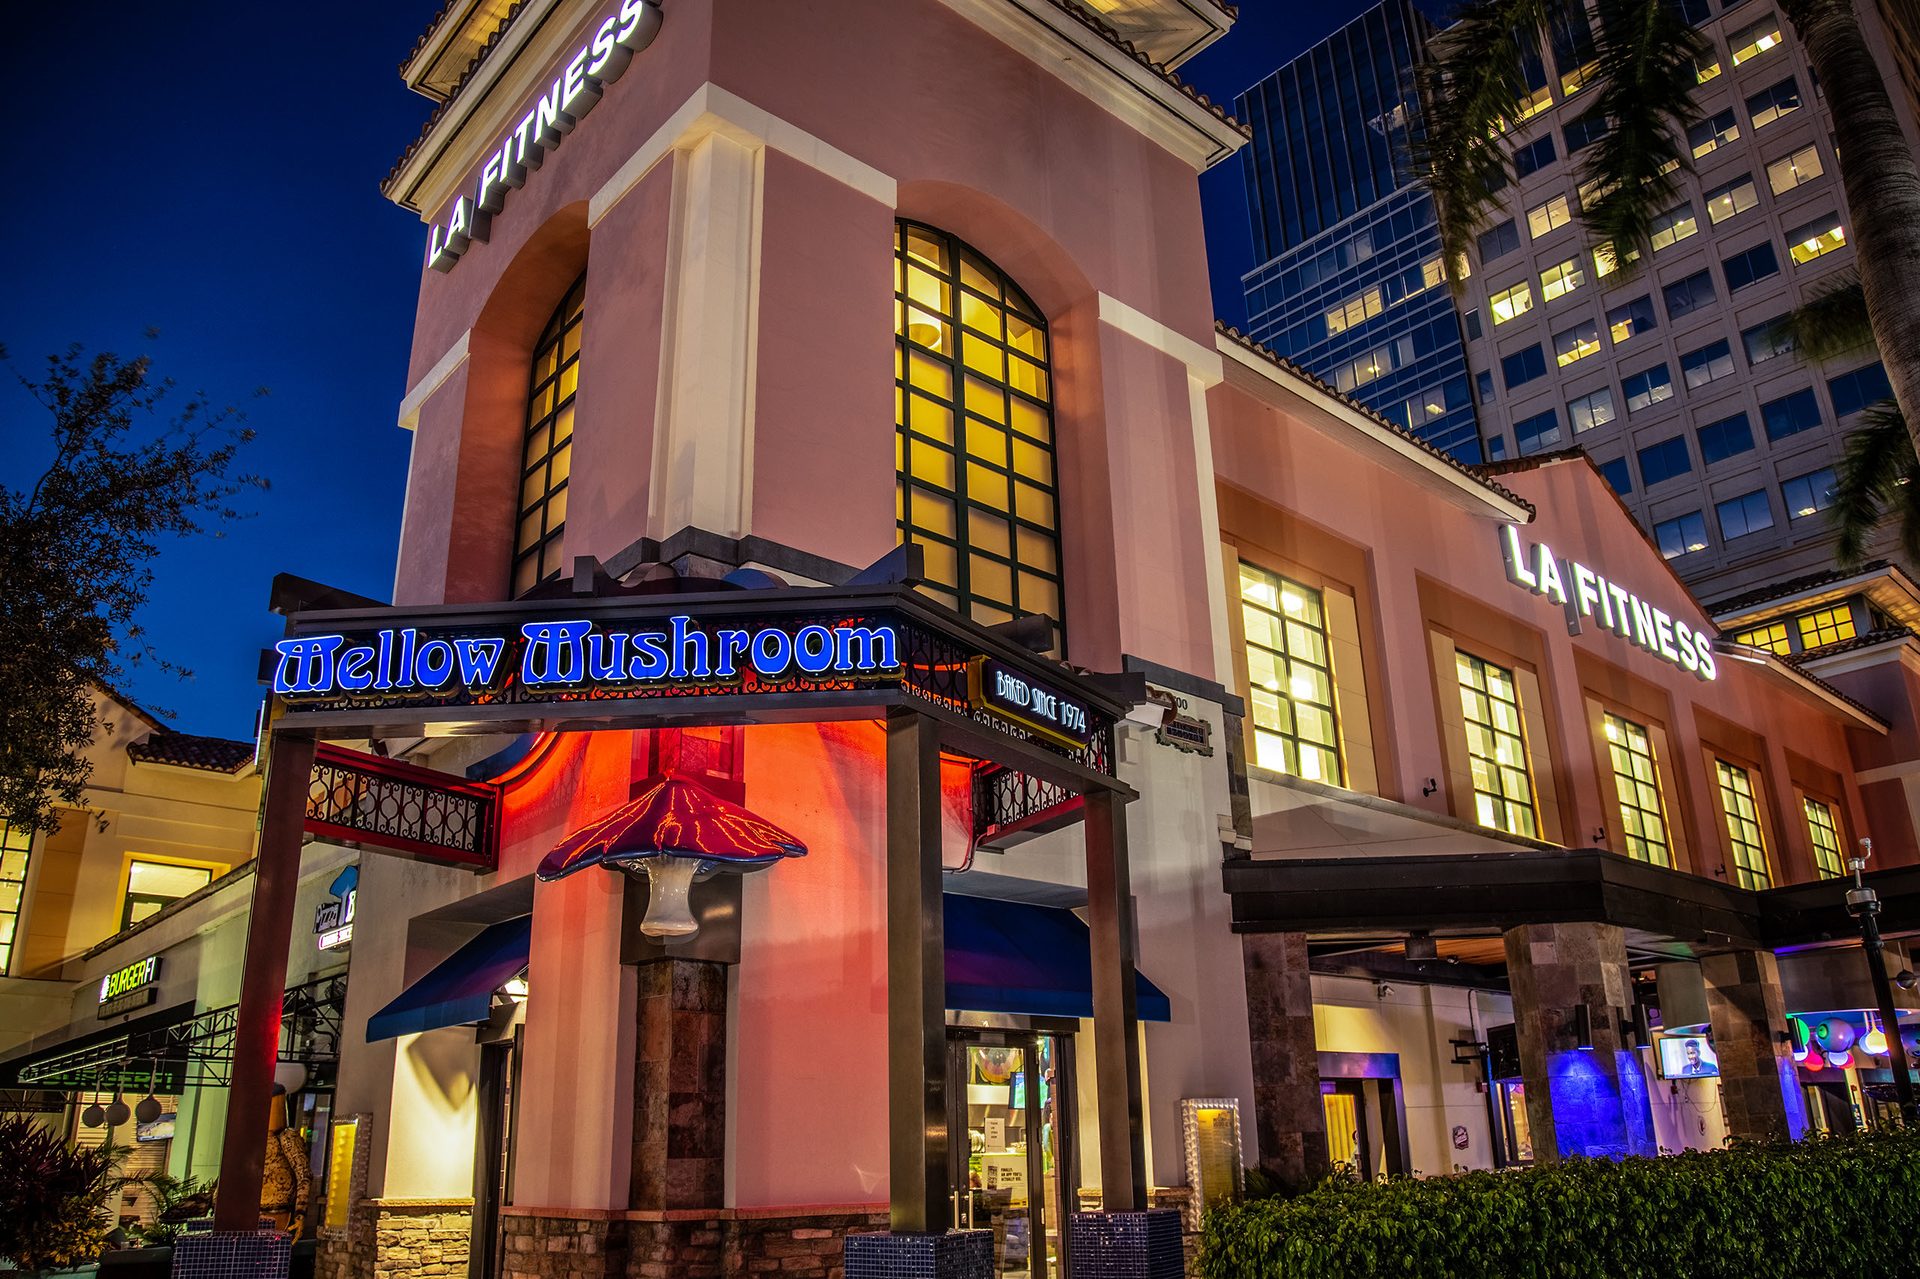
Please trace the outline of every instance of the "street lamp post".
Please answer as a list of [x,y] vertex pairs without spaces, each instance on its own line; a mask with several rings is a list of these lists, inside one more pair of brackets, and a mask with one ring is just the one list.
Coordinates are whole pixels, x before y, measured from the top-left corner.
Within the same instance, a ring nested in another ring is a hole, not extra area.
[[1874,889],[1864,884],[1862,874],[1867,860],[1871,855],[1871,840],[1864,838],[1859,841],[1861,853],[1848,861],[1853,877],[1853,885],[1846,894],[1846,910],[1858,921],[1880,1016],[1882,1031],[1887,1042],[1898,1104],[1905,1124],[1910,1127],[1916,1124],[1916,1104],[1905,1044],[1901,1035],[1892,987],[1886,968],[1878,922],[1881,905]]

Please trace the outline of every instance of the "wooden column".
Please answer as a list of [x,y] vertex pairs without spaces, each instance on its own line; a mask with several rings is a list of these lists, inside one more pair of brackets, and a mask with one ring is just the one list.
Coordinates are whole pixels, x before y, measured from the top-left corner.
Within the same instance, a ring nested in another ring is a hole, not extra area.
[[315,743],[310,739],[275,733],[270,748],[265,801],[257,852],[239,999],[223,1146],[213,1228],[222,1232],[252,1232],[258,1226],[270,1104],[273,1092],[291,933]]
[[945,1021],[945,956],[941,874],[941,797],[938,741],[932,724],[920,712],[896,709],[887,719],[887,942],[888,952],[890,1229],[896,1233],[946,1233],[951,1223],[948,1178],[949,1147]]
[[1146,1181],[1137,1013],[1134,932],[1124,807],[1114,792],[1102,789],[1085,795],[1084,825],[1093,995],[1097,1122],[1100,1144],[1103,1212],[1133,1212],[1147,1209]]

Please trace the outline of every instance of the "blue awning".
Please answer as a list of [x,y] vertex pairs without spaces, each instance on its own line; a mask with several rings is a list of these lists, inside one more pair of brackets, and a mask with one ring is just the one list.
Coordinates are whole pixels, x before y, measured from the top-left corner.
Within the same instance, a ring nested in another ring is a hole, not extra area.
[[487,926],[485,930],[416,981],[368,1020],[368,1043],[454,1025],[483,1023],[489,1018],[493,992],[527,967],[530,949],[531,914]]
[[[1090,936],[1087,926],[1068,909],[948,893],[944,895],[946,1004],[951,1009],[1089,1019],[1093,1014]],[[1170,1021],[1170,1000],[1145,975],[1136,973],[1136,1007],[1141,1020]]]

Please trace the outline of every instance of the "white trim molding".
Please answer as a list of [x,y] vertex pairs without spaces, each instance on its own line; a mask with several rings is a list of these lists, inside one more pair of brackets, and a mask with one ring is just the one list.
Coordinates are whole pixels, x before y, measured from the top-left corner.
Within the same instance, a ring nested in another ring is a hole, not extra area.
[[399,406],[397,424],[401,429],[412,430],[416,428],[422,407],[468,358],[471,330],[466,330],[460,336],[427,373],[407,391]]
[[1219,351],[1211,349],[1110,295],[1101,292],[1098,297],[1098,316],[1100,321],[1138,340],[1185,365],[1192,375],[1209,388],[1224,379],[1224,364]]

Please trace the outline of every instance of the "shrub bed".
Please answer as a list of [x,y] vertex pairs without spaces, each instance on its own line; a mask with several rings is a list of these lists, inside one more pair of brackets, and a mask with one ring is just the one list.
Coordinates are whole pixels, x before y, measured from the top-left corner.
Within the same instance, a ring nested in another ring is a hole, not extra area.
[[1205,1221],[1197,1270],[1204,1279],[1713,1279],[1795,1279],[1826,1274],[1920,1275],[1920,1131],[1612,1161],[1579,1159],[1536,1168],[1364,1185],[1332,1180],[1297,1198],[1259,1200],[1210,1212]]

